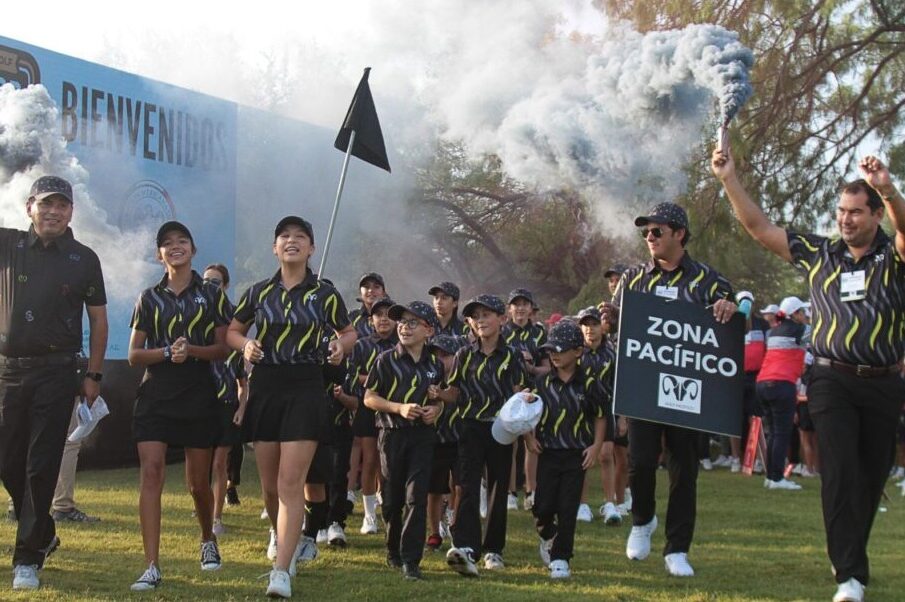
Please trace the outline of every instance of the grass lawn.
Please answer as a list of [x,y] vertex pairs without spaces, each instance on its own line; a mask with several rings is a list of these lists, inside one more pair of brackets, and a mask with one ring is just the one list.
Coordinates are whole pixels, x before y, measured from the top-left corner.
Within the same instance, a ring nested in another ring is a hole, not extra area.
[[[825,550],[817,479],[801,479],[806,489],[798,492],[764,490],[761,477],[747,478],[718,470],[700,475],[697,533],[690,557],[698,575],[684,580],[667,577],[659,553],[664,541],[666,473],[659,470],[658,507],[661,526],[653,537],[655,552],[644,562],[631,562],[623,555],[629,524],[607,528],[600,520],[578,526],[572,579],[565,583],[551,582],[537,555],[537,538],[528,512],[510,511],[505,571],[494,574],[483,572],[479,580],[465,580],[447,569],[442,554],[427,553],[422,565],[427,580],[410,584],[385,566],[382,536],[359,536],[361,506],[349,520],[349,547],[342,551],[323,548],[317,560],[300,571],[293,584],[294,599],[325,600],[374,599],[438,600],[649,600],[718,601],[743,600],[830,600],[835,588]],[[240,508],[227,508],[224,518],[228,531],[220,540],[224,566],[219,572],[204,574],[199,570],[198,531],[182,480],[182,465],[169,466],[165,492],[161,561],[164,583],[154,593],[132,594],[128,587],[145,569],[137,516],[137,469],[79,472],[77,495],[81,509],[104,518],[101,523],[59,526],[62,545],[43,571],[41,594],[12,592],[10,572],[0,587],[0,600],[232,600],[263,599],[269,565],[265,557],[268,524],[259,518],[261,507],[253,456],[245,460]],[[889,485],[888,511],[877,514],[871,542],[872,579],[868,594],[870,600],[905,600],[905,498],[899,497],[899,488]],[[0,520],[0,540],[6,558],[11,558],[15,524]]]

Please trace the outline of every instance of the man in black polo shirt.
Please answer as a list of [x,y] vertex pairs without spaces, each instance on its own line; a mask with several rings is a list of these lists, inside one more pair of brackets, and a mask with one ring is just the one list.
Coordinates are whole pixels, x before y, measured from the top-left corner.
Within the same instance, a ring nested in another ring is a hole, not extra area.
[[[671,575],[682,577],[693,576],[694,572],[686,557],[693,538],[696,515],[696,483],[698,471],[698,432],[685,428],[633,419],[629,423],[629,477],[633,500],[632,511],[633,525],[626,547],[626,555],[632,560],[642,560],[649,555],[651,535],[657,527],[655,508],[656,471],[663,437],[669,452],[668,466],[670,481],[664,559],[667,570]],[[663,298],[713,307],[714,318],[726,323],[737,310],[728,281],[707,265],[693,260],[684,248],[691,236],[687,215],[679,205],[667,202],[656,205],[646,215],[636,218],[635,225],[639,227],[649,249],[651,261],[625,271],[621,279],[612,304],[604,304],[605,319],[614,321],[625,289],[657,295]]]
[[[60,544],[49,511],[59,470],[74,397],[81,393],[91,405],[99,394],[102,368],[107,339],[106,297],[100,263],[94,251],[76,241],[69,226],[73,214],[72,188],[65,179],[45,175],[34,182],[25,209],[33,224],[28,231],[0,228],[0,477],[11,496],[19,519],[14,556],[14,589],[37,589],[40,583],[37,573],[48,555]],[[82,306],[87,306],[90,331],[88,369],[80,383],[75,359],[82,346]]]
[[[833,601],[862,600],[870,576],[866,549],[871,527],[895,453],[896,423],[904,392],[898,370],[903,344],[902,328],[905,314],[905,200],[893,184],[888,170],[876,157],[868,156],[858,164],[863,178],[843,186],[836,211],[839,239],[787,231],[771,222],[739,183],[731,154],[716,150],[712,157],[712,170],[722,183],[740,222],[754,239],[807,275],[813,311],[811,345],[815,359],[808,388],[808,406],[816,431],[821,464],[821,492],[828,551],[838,588]],[[897,231],[893,240],[879,226],[886,214]]]

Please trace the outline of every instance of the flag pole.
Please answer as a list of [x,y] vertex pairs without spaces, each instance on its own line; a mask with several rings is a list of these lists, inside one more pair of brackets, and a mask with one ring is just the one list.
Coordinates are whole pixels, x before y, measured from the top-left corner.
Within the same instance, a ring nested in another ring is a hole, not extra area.
[[337,191],[328,230],[318,271],[318,278],[323,278],[325,266],[336,220],[340,201],[343,190],[348,168],[349,161],[354,144],[356,134],[355,130],[351,130],[350,137],[344,159]]

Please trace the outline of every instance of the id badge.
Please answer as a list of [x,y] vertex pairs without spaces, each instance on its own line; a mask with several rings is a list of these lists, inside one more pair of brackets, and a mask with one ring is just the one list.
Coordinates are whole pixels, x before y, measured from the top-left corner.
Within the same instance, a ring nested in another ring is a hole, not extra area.
[[866,270],[858,270],[851,272],[842,272],[840,275],[840,297],[841,301],[846,302],[861,300],[866,297]]
[[656,296],[664,298],[671,300],[677,300],[678,296],[678,288],[669,286],[656,286],[655,292]]

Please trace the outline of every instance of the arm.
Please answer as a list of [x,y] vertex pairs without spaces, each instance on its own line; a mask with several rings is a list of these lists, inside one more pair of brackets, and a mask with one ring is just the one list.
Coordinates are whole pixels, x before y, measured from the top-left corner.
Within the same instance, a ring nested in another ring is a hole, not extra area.
[[350,324],[340,330],[336,331],[337,338],[330,341],[329,346],[330,354],[328,358],[328,362],[333,365],[339,365],[345,355],[351,352],[357,339],[357,333],[352,325]]
[[877,191],[884,203],[887,215],[896,231],[895,242],[896,249],[900,258],[905,260],[905,200],[892,182],[888,169],[878,158],[868,155],[859,162],[859,171],[868,184]]
[[365,406],[373,410],[389,414],[397,414],[408,420],[413,420],[422,416],[422,407],[416,404],[401,404],[396,402],[392,402],[380,396],[372,389],[367,389],[365,393],[364,400]]
[[244,359],[255,364],[263,357],[263,350],[260,342],[255,339],[248,338],[246,335],[251,326],[234,318],[227,328],[226,337],[226,342],[229,348],[238,351],[243,354]]
[[[86,305],[89,324],[89,348],[88,371],[102,373],[108,335],[108,327],[107,314],[105,305],[96,306]],[[100,393],[100,383],[89,378],[84,378],[82,385],[82,391],[90,407]]]
[[606,417],[597,417],[595,420],[595,436],[592,445],[584,450],[582,467],[585,469],[592,467],[597,461],[605,436]]
[[438,398],[445,403],[455,403],[458,399],[460,391],[458,387],[450,386],[445,387],[447,388],[441,388],[438,395]]
[[750,235],[764,247],[786,261],[791,261],[791,255],[785,230],[774,224],[770,221],[760,207],[752,200],[739,181],[736,173],[733,159],[730,152],[725,153],[717,148],[712,154],[711,165],[713,173],[721,182],[732,205],[737,218]]
[[128,354],[128,361],[131,366],[148,366],[166,361],[164,354],[164,348],[146,349],[145,344],[147,337],[146,332],[133,328],[130,338]]

